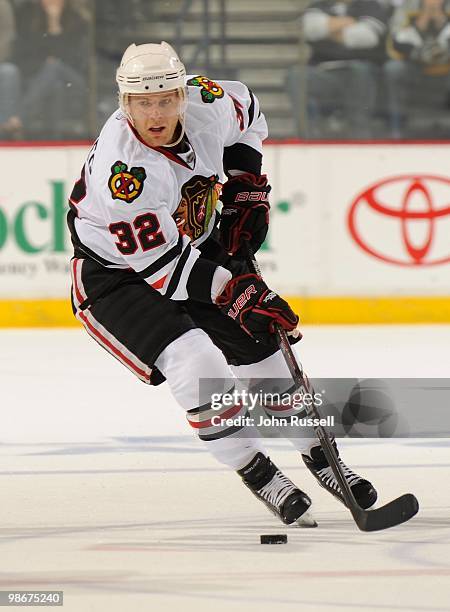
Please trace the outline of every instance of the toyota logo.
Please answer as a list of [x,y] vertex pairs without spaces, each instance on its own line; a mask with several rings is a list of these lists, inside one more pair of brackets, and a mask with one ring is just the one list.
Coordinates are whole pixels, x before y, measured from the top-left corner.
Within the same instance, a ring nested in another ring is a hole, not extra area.
[[348,229],[353,239],[362,250],[381,261],[402,266],[431,266],[450,262],[450,179],[432,175],[401,175],[380,181],[370,186],[355,198],[351,205],[348,216]]

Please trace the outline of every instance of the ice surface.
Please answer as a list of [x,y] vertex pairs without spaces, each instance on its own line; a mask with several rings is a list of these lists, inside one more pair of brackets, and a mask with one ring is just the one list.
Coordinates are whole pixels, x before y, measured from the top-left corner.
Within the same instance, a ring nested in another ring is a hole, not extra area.
[[[345,508],[320,489],[287,442],[268,440],[272,458],[302,488],[310,494],[319,528],[311,530],[283,527],[241,484],[237,476],[220,467],[199,445],[165,387],[150,388],[140,382],[80,330],[4,330],[0,332],[1,355],[0,512],[0,590],[56,589],[65,591],[64,610],[86,612],[201,610],[274,612],[279,610],[326,611],[450,611],[450,535],[449,440],[353,440],[340,442],[344,460],[373,481],[380,491],[382,504],[405,492],[414,492],[422,505],[419,515],[403,526],[369,535],[358,531]],[[392,376],[447,377],[449,372],[450,326],[308,327],[299,349],[305,370],[312,376],[385,377]],[[288,533],[289,543],[282,546],[261,546],[260,533]]]

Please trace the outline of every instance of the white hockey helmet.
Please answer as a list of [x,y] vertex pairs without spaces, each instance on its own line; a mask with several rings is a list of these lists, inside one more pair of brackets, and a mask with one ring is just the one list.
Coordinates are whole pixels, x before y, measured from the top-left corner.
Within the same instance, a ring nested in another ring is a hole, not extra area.
[[182,128],[181,133],[176,142],[169,146],[176,144],[182,139],[184,132],[184,116],[187,99],[187,90],[185,82],[186,72],[185,68],[174,49],[163,40],[160,44],[150,43],[138,45],[132,44],[127,48],[123,56],[119,67],[116,72],[116,79],[119,90],[119,102],[121,110],[133,124],[133,120],[127,107],[128,95],[160,93],[177,90],[180,95],[180,105],[179,109],[180,121]]
[[126,49],[116,74],[116,78],[120,94],[141,94],[162,92],[185,88],[185,79],[186,73],[185,68],[174,49],[167,43],[163,41],[159,44],[150,43],[138,45],[132,44]]

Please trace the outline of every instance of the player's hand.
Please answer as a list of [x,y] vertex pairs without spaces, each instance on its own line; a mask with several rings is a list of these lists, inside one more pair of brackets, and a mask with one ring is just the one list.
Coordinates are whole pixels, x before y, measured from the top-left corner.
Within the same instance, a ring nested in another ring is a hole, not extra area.
[[243,242],[248,240],[254,253],[258,250],[265,239],[267,234],[269,221],[269,211],[270,207],[268,197],[271,187],[267,182],[266,175],[257,176],[247,173],[229,179],[223,185],[221,198],[223,205],[221,216],[220,229],[221,241],[227,252],[232,255],[243,256]]
[[299,339],[297,332],[298,317],[291,309],[288,303],[277,294],[269,289],[265,283],[255,274],[246,274],[230,280],[227,284],[222,294],[217,298],[216,302],[223,314],[229,317],[239,324],[245,332],[255,339],[265,344],[277,346],[276,333],[276,323],[288,332],[292,332],[295,339]]

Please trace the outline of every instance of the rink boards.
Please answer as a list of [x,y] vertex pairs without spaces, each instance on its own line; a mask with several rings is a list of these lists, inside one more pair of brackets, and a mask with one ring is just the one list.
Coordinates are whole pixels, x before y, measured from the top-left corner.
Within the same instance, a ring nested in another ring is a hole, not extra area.
[[[450,322],[450,200],[449,143],[419,144],[396,144],[276,143],[265,146],[265,169],[273,187],[271,198],[271,228],[267,241],[258,256],[267,283],[289,298],[305,323]],[[0,194],[0,326],[76,325],[68,304],[70,241],[65,224],[68,196],[83,164],[89,144],[0,147],[2,178]]]

